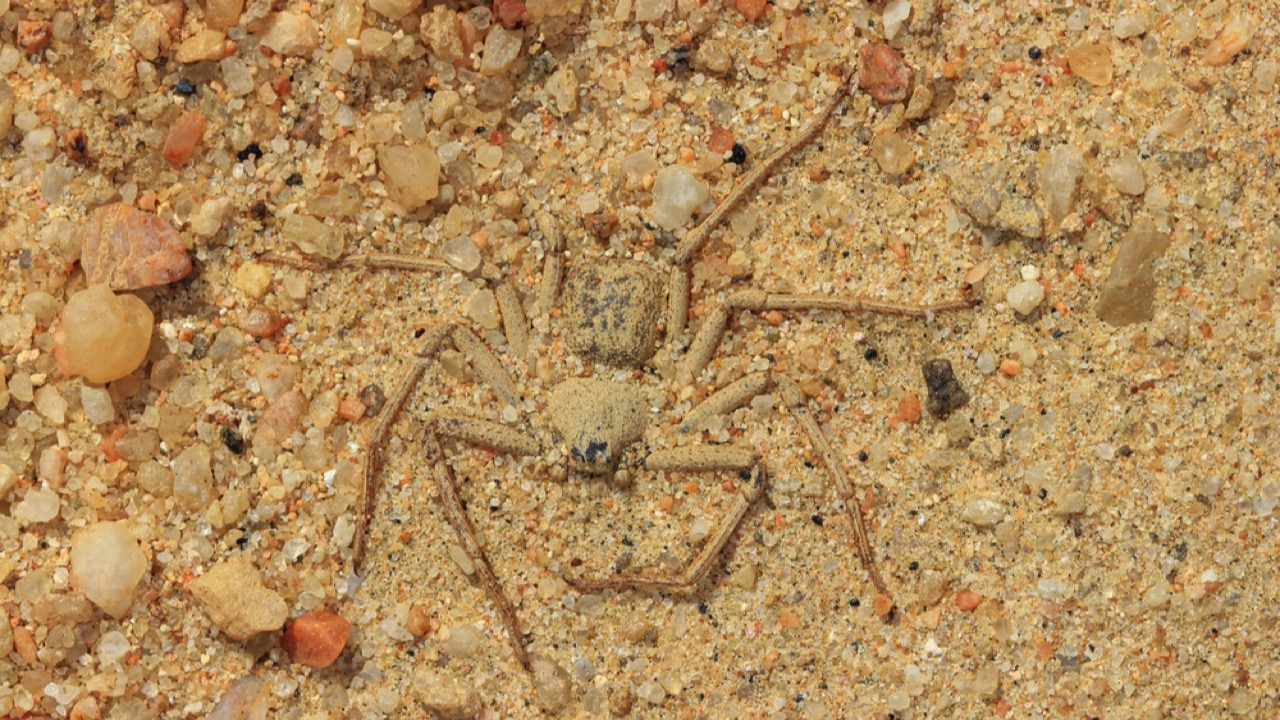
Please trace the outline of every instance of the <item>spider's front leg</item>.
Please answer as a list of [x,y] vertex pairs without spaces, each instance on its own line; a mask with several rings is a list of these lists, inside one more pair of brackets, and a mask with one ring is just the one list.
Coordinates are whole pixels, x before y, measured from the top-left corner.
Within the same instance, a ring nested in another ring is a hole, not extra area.
[[635,588],[687,590],[697,585],[706,575],[754,501],[763,494],[767,477],[762,459],[751,450],[739,447],[706,445],[680,447],[654,452],[645,459],[644,465],[647,470],[677,472],[736,472],[739,478],[738,493],[733,502],[733,506],[705,542],[700,552],[684,570],[676,574],[640,573],[626,573],[600,578],[578,577],[566,581],[578,591],[588,592],[609,589]]

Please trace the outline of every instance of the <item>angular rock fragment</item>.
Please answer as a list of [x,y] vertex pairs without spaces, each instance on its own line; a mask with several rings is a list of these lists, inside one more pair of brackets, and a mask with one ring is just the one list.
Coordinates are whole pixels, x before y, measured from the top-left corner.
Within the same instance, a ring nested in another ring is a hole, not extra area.
[[937,418],[944,418],[952,412],[968,403],[970,398],[968,394],[956,377],[950,362],[946,359],[936,358],[925,362],[922,369],[928,392],[926,403],[926,407],[930,414]]
[[1168,248],[1170,241],[1167,235],[1159,232],[1150,222],[1142,221],[1132,227],[1125,237],[1111,266],[1110,274],[1103,284],[1097,310],[1099,318],[1116,327],[1149,320],[1154,316],[1154,301],[1156,285],[1154,274],[1155,263]]
[[208,614],[213,623],[229,636],[238,641],[246,641],[259,633],[277,630],[283,626],[288,616],[288,607],[279,594],[263,586],[261,572],[249,561],[238,556],[216,564],[203,575],[190,582],[188,587],[197,604]]
[[161,218],[123,203],[115,203],[100,207],[94,211],[82,242],[81,261],[89,285],[105,283],[115,290],[132,290],[175,282],[189,274],[192,266],[187,249],[173,227]]

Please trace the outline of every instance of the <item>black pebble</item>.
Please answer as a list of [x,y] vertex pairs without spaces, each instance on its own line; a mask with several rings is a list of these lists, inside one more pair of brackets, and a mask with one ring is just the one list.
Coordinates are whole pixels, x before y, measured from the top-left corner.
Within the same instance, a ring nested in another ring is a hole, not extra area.
[[746,162],[747,156],[746,149],[739,143],[735,143],[731,151],[730,162],[738,165],[742,165]]
[[224,426],[220,429],[220,433],[223,444],[234,454],[239,455],[243,453],[245,449],[245,442],[241,433],[237,430],[233,428]]
[[944,418],[952,412],[968,403],[970,398],[955,376],[949,360],[934,358],[925,362],[922,368],[928,392],[926,406],[930,414],[938,418]]
[[189,81],[182,79],[175,84],[173,89],[175,93],[184,97],[189,97],[195,93],[196,89]]
[[251,157],[258,158],[262,157],[263,153],[260,147],[256,142],[252,142],[236,153],[238,161],[245,161]]
[[1035,60],[1039,60],[1042,56],[1042,50],[1037,46],[1031,46],[1028,51],[1028,55],[1030,59]]

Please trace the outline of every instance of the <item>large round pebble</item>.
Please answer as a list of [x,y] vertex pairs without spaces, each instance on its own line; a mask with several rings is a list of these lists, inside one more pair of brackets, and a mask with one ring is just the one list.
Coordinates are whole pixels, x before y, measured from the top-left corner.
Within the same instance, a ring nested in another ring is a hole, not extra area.
[[475,717],[481,711],[481,703],[479,695],[475,687],[468,683],[431,666],[422,665],[412,679],[412,688],[419,702],[445,720],[458,720]]
[[116,203],[100,207],[94,211],[82,243],[81,262],[90,285],[105,283],[115,290],[131,290],[166,284],[182,279],[192,271],[192,265],[186,247],[173,227],[161,218],[123,203]]
[[146,556],[138,542],[132,536],[123,522],[100,522],[88,526],[73,535],[70,562],[72,580],[86,598],[108,615],[118,619],[124,616],[133,602],[138,584],[146,573],[148,563]]

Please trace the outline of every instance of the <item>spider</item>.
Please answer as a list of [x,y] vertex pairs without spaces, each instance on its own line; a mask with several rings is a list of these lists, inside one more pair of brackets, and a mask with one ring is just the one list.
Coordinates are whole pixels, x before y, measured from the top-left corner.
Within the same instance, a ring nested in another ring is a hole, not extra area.
[[[566,248],[556,220],[543,211],[534,217],[548,244],[534,313],[548,317],[553,307],[562,307],[562,343],[592,368],[590,376],[561,379],[550,391],[545,407],[549,433],[527,419],[510,425],[440,409],[427,416],[422,439],[428,472],[438,488],[445,515],[482,586],[500,614],[516,658],[528,670],[532,663],[514,609],[491,565],[461,497],[458,482],[445,456],[445,442],[470,444],[515,457],[538,457],[551,447],[561,448],[570,475],[606,479],[634,471],[731,473],[736,480],[736,498],[688,565],[678,573],[639,572],[565,578],[578,591],[630,588],[681,590],[696,586],[708,572],[754,502],[764,494],[768,485],[765,459],[756,449],[735,445],[685,445],[655,451],[641,458],[628,451],[642,438],[650,420],[649,401],[637,382],[617,379],[616,371],[645,368],[663,342],[663,331],[673,346],[684,335],[689,307],[691,264],[715,229],[777,169],[820,134],[850,91],[854,78],[849,73],[817,118],[759,164],[678,245],[666,280],[648,264],[631,259],[609,259],[573,266],[564,278]],[[395,418],[441,351],[450,347],[468,359],[477,378],[504,404],[519,406],[521,390],[496,353],[461,321],[445,320],[426,332],[414,366],[391,396],[371,433],[362,468],[362,501],[353,546],[352,567],[359,574],[369,546],[369,527],[375,513],[383,451]],[[686,438],[707,419],[731,412],[767,392],[787,408],[812,446],[850,518],[857,555],[875,590],[887,599],[892,595],[878,570],[853,485],[809,408],[806,396],[794,380],[778,370],[752,372],[715,391],[690,410],[677,427]],[[972,308],[978,301],[970,296],[931,305],[912,306],[837,295],[777,294],[748,289],[732,295],[702,321],[683,358],[694,377],[710,363],[733,318],[740,313],[770,311],[792,312],[871,313],[925,319],[935,314]],[[535,341],[515,290],[494,266],[484,262],[478,273],[494,292],[511,355],[520,360],[532,360]],[[327,263],[291,256],[265,256],[268,261],[310,270],[350,268],[454,273],[456,269],[439,259],[366,253]]]

